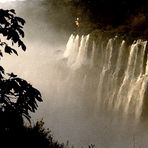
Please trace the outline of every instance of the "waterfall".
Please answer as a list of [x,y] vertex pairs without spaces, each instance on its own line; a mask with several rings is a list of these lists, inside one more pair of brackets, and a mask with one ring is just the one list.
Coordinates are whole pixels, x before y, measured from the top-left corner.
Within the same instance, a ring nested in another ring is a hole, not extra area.
[[[80,72],[80,70],[85,68],[85,71],[83,71],[83,80],[87,81],[89,79],[94,79],[95,83],[93,83],[95,89],[94,91],[95,95],[93,95],[95,101],[94,104],[95,110],[100,109],[98,108],[103,108],[110,111],[118,113],[122,116],[126,117],[127,116],[131,116],[138,121],[141,117],[144,111],[144,102],[146,98],[147,85],[148,81],[148,64],[146,47],[148,42],[140,39],[135,41],[129,45],[124,39],[123,41],[120,37],[114,36],[116,37],[108,39],[98,38],[94,38],[90,35],[85,35],[81,36],[77,35],[71,35],[69,39],[63,56],[67,61],[68,67],[72,69],[75,73]],[[90,82],[86,85],[91,85]],[[94,73],[93,77],[92,76],[93,72]],[[81,87],[84,89],[86,87]]]

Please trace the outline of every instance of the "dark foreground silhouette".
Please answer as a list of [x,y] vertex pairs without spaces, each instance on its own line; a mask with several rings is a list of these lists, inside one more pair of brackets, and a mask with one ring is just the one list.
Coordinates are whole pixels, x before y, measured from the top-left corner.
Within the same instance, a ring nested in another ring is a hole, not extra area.
[[0,147],[3,148],[32,148],[36,147],[43,148],[62,148],[66,147],[66,145],[58,143],[57,141],[54,141],[52,136],[49,130],[45,129],[43,126],[44,123],[41,120],[39,123],[38,121],[35,125],[31,126],[23,126],[23,125],[20,127],[15,126],[15,128],[7,128],[3,129],[3,132],[0,132]]
[[[4,67],[0,66],[0,148],[24,148],[22,147],[29,148],[33,147],[46,148],[62,148],[65,146],[53,140],[52,136],[49,131],[44,129],[42,121],[36,123],[35,125],[31,126],[31,115],[30,117],[29,112],[35,112],[38,106],[37,102],[41,102],[42,98],[40,92],[25,80],[12,73],[5,73]],[[1,34],[0,43],[0,59],[6,54],[10,54],[14,53],[14,54],[18,55],[16,48],[12,45],[18,45],[18,47],[25,51],[26,47],[22,40],[24,34],[23,27],[25,23],[25,19],[16,16],[15,10],[11,9],[12,10],[6,10],[0,9],[0,36]],[[25,117],[29,122],[30,126],[25,126],[24,121]]]

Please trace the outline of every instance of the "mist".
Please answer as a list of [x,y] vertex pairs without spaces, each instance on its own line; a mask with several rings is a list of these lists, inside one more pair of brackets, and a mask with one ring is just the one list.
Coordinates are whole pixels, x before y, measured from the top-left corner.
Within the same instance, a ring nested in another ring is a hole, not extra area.
[[[73,70],[66,64],[66,60],[63,58],[63,54],[66,48],[66,45],[70,35],[75,31],[74,25],[75,17],[73,13],[71,13],[68,6],[63,9],[56,7],[59,5],[51,5],[50,1],[38,0],[27,0],[25,1],[13,1],[5,3],[0,3],[0,7],[4,9],[15,9],[18,16],[22,17],[26,20],[25,29],[24,27],[25,35],[24,41],[27,47],[27,51],[25,52],[19,50],[19,56],[13,55],[5,55],[1,60],[1,62],[7,72],[13,72],[30,83],[35,87],[40,90],[43,98],[43,103],[40,103],[37,112],[31,115],[33,123],[34,122],[43,118],[45,125],[52,133],[55,138],[61,142],[65,142],[69,139],[70,144],[79,147],[88,147],[89,144],[94,144],[98,147],[104,148],[107,147],[120,148],[147,147],[148,143],[147,129],[145,125],[146,121],[144,123],[137,126],[132,119],[127,120],[126,121],[119,116],[117,116],[113,113],[99,109],[96,111],[95,105],[97,84],[98,80],[96,80],[97,75],[96,68],[91,71],[87,71],[85,67],[83,69]],[[136,25],[137,19],[136,16],[133,25]],[[145,18],[140,16],[142,22]]]

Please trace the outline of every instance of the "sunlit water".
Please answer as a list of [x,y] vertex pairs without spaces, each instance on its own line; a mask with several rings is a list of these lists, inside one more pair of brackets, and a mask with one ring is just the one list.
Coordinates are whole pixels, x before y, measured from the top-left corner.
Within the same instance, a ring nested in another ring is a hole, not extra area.
[[[103,106],[114,111],[121,111],[123,114],[123,116],[134,115],[132,116],[138,121],[142,113],[144,99],[146,97],[145,94],[147,90],[147,81],[148,77],[147,70],[147,58],[146,60],[147,53],[146,49],[147,41],[138,40],[133,42],[135,43],[126,46],[126,42],[117,37],[109,39],[106,44],[101,46],[103,40],[97,41],[99,45],[94,45],[96,42],[89,40],[89,35],[80,37],[72,35],[69,39],[68,44],[67,42],[66,50],[63,57],[67,60],[66,63],[71,69],[71,71],[75,72],[80,70],[82,75],[82,80],[84,79],[84,88],[90,76],[97,81],[96,82],[97,87],[96,94],[97,101],[93,103],[97,105],[95,108]],[[97,74],[96,76],[87,74],[89,73],[93,74],[95,69]],[[99,56],[97,57],[94,52],[98,52]],[[93,62],[94,58],[98,58],[97,60]]]

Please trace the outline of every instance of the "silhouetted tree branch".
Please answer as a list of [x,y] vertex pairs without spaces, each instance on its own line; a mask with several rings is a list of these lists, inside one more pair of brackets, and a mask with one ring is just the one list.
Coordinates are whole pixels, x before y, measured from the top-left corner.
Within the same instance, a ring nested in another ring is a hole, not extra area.
[[[42,100],[40,92],[36,89],[30,84],[26,81],[16,76],[14,73],[6,74],[4,69],[1,65],[0,67],[0,116],[1,120],[0,125],[0,130],[6,130],[6,129],[18,127],[23,125],[23,117],[26,117],[30,122],[30,118],[29,111],[33,112],[37,109],[38,105],[37,106],[37,101],[41,102]],[[12,10],[6,10],[0,9],[0,47],[1,45],[0,52],[0,57],[3,57],[4,53],[11,54],[15,53],[14,54],[18,55],[17,51],[14,47],[14,45],[16,45],[24,51],[26,50],[26,47],[22,40],[23,37],[24,39],[24,34],[23,27],[25,23],[25,21],[23,18],[16,16],[15,10],[11,9]]]

